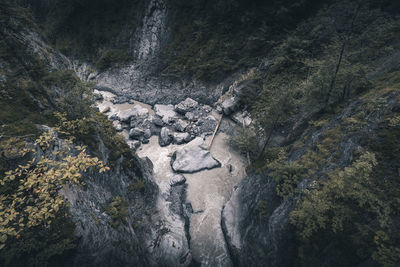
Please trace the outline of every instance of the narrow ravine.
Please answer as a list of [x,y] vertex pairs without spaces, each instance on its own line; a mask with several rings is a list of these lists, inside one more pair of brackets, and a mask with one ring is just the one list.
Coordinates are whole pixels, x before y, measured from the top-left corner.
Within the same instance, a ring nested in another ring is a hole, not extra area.
[[[171,168],[171,161],[176,151],[188,150],[201,148],[201,151],[208,151],[212,133],[215,128],[216,122],[222,115],[207,106],[203,107],[208,111],[206,118],[212,117],[213,126],[208,129],[203,133],[197,135],[191,134],[191,140],[178,145],[174,140],[168,145],[160,145],[159,136],[153,132],[150,138],[141,142],[132,139],[139,139],[132,136],[131,126],[118,121],[119,114],[125,114],[131,110],[143,110],[149,120],[161,119],[165,120],[165,116],[161,118],[157,112],[150,106],[131,99],[124,103],[115,103],[116,96],[110,92],[96,91],[103,96],[97,103],[99,110],[109,116],[117,130],[121,132],[130,146],[136,149],[138,155],[143,158],[149,158],[153,164],[155,177],[161,193],[167,196],[172,182],[183,175],[187,185],[186,192],[186,199],[183,204],[189,217],[190,250],[194,261],[204,266],[232,266],[232,264],[221,228],[221,212],[224,205],[228,200],[235,186],[245,175],[245,161],[229,144],[229,135],[221,131],[217,132],[210,150],[212,158],[219,162],[219,167],[187,173],[179,174]],[[180,123],[191,124],[190,120],[186,120],[189,115],[182,116],[178,115]],[[161,200],[158,204],[161,210],[168,209],[168,202]],[[166,126],[173,129],[176,117],[173,122],[165,123]],[[229,120],[224,118],[223,123]],[[162,109],[156,105],[157,110]],[[200,109],[204,106],[199,104]],[[198,121],[204,118],[197,118]]]

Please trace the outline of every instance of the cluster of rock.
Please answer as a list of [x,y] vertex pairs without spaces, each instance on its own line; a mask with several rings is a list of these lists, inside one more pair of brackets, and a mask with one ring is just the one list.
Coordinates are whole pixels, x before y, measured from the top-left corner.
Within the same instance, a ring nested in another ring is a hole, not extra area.
[[222,113],[226,116],[228,116],[235,122],[240,125],[245,126],[249,126],[252,122],[249,111],[242,111],[240,108],[239,102],[239,98],[236,96],[227,96],[226,98],[219,103],[217,102],[216,106],[216,110],[220,113]]
[[153,107],[155,114],[150,114],[150,111],[138,104],[132,108],[118,112],[110,117],[113,121],[113,124],[117,131],[127,131],[129,136],[131,146],[135,148],[139,147],[141,143],[148,143],[151,136],[155,135],[159,136],[159,142],[160,146],[166,146],[172,143],[177,144],[183,144],[188,142],[198,136],[209,134],[213,132],[218,122],[216,118],[211,115],[212,107],[205,105],[201,105],[196,101],[188,97],[187,99],[174,106],[170,104],[166,105],[157,104]]

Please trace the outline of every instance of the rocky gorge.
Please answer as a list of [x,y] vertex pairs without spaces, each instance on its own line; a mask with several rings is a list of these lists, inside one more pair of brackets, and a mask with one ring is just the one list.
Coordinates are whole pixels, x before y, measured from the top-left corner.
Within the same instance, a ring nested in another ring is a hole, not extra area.
[[[398,224],[399,124],[399,49],[397,4],[393,1],[364,0],[359,3],[343,1],[249,1],[196,1],[142,0],[113,2],[109,0],[55,1],[6,1],[0,4],[0,99],[3,109],[0,113],[0,266],[136,266],[398,266],[400,261]],[[57,190],[29,188],[26,193],[37,204],[39,191],[62,197],[64,204],[57,216],[51,217],[57,208],[38,209],[41,224],[30,226],[30,216],[22,217],[22,213],[36,208],[20,206],[10,211],[19,201],[19,190],[29,185],[29,171],[40,178],[48,173],[56,178],[60,171],[50,167],[53,161],[65,163],[58,153],[69,141],[77,147],[68,151],[67,160],[84,155],[84,162],[91,157],[105,166],[99,171],[75,168],[65,176],[82,177],[82,183],[67,182],[57,185]],[[43,136],[52,135],[53,142],[45,153]],[[40,171],[35,171],[42,158],[47,160]],[[24,228],[19,234],[12,232],[18,227]],[[25,153],[32,146],[35,152]]]

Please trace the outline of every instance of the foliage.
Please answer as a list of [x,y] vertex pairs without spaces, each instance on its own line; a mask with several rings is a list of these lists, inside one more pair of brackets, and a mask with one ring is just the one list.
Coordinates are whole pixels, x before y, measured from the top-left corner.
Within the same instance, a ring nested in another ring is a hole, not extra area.
[[[312,243],[321,245],[325,242],[329,242],[330,238],[334,237],[342,242],[348,242],[346,246],[339,242],[339,246],[348,247],[349,243],[353,249],[359,247],[358,253],[342,260],[352,262],[351,258],[364,257],[372,252],[373,258],[385,266],[394,266],[400,256],[400,250],[394,246],[390,237],[392,233],[391,227],[393,210],[386,200],[382,199],[379,190],[375,187],[376,181],[372,175],[378,163],[374,154],[366,151],[351,166],[339,171],[330,172],[329,179],[325,182],[315,183],[306,190],[302,200],[291,214],[291,221],[297,228],[299,237],[302,243],[300,247],[300,257],[304,265],[311,264],[315,256],[309,257],[312,250]],[[345,238],[348,234],[350,239]]]
[[[56,144],[57,140],[56,134],[53,132],[43,133],[36,141],[37,149],[22,149],[20,153],[24,154],[33,153],[32,159],[26,165],[21,165],[14,170],[8,171],[0,181],[0,186],[7,188],[6,192],[0,198],[1,243],[0,248],[3,248],[6,244],[5,242],[9,236],[19,236],[24,230],[41,225],[45,226],[50,225],[56,214],[60,209],[64,202],[63,197],[58,195],[58,191],[66,184],[82,184],[82,173],[93,167],[99,168],[101,173],[106,170],[104,164],[96,158],[90,158],[85,152],[85,147],[74,147],[70,141],[65,144]],[[75,148],[79,153],[77,156],[67,154]],[[59,146],[57,151],[51,153],[55,145]]]
[[291,197],[295,192],[297,185],[305,178],[308,173],[307,169],[297,161],[291,162],[287,161],[286,154],[283,150],[279,154],[277,159],[271,162],[268,166],[269,171],[269,175],[276,181],[276,186],[277,194],[282,197]]
[[145,183],[143,181],[139,180],[136,181],[130,185],[129,185],[127,189],[129,193],[130,192],[143,192],[145,189]]
[[33,227],[28,231],[23,231],[18,238],[14,237],[9,237],[7,241],[7,246],[0,251],[0,264],[3,266],[28,267],[55,266],[71,266],[71,256],[74,252],[78,241],[74,235],[75,225],[68,216],[68,212],[65,208],[61,208],[51,224],[47,227],[39,226]]
[[292,212],[291,216],[294,223],[301,229],[300,234],[301,238],[307,239],[319,229],[323,229],[327,228],[335,233],[343,230],[344,221],[350,221],[353,211],[347,207],[340,205],[340,202],[352,202],[362,208],[366,206],[374,207],[377,202],[377,200],[367,193],[366,186],[369,182],[372,169],[377,163],[374,155],[370,153],[365,153],[350,167],[348,167],[338,173],[332,174],[329,180],[321,190],[312,190],[308,192],[303,200],[298,207],[296,211]]
[[[65,207],[64,199],[58,191],[68,184],[83,184],[82,175],[91,169],[98,169],[101,173],[110,168],[96,158],[90,158],[85,151],[85,147],[74,146],[71,141],[58,139],[56,132],[51,131],[42,134],[36,141],[34,148],[21,147],[17,154],[25,155],[29,154],[30,160],[13,170],[7,171],[0,181],[1,192],[0,201],[0,249],[6,250],[2,256],[10,254],[8,246],[27,236],[26,242],[43,242],[38,240],[38,236],[32,235],[32,230],[40,233],[44,230],[54,228],[53,223],[59,221],[59,217]],[[48,250],[47,259],[56,254],[61,254],[62,250],[71,248],[70,240],[65,239],[58,249],[55,244],[47,244],[54,247],[42,248]]]
[[173,37],[166,49],[161,53],[161,59],[165,66],[163,70],[164,74],[176,77],[183,75],[209,81],[218,81],[222,79],[228,74],[240,69],[258,64],[260,56],[265,55],[281,37],[281,33],[291,28],[297,21],[309,17],[322,1],[307,0],[303,1],[270,1],[266,2],[254,1],[226,1],[222,0],[209,2],[202,0],[189,2],[185,1],[169,1],[171,8],[172,33]]
[[230,142],[232,145],[242,153],[246,154],[248,153],[252,155],[257,153],[257,142],[255,130],[252,128],[247,127],[243,127],[243,128],[238,129],[234,136],[231,137]]
[[120,196],[116,196],[111,199],[109,204],[108,205],[105,209],[106,213],[111,217],[110,222],[111,226],[116,229],[120,226],[121,223],[126,223],[126,219],[129,215],[128,202],[121,197]]
[[266,216],[268,211],[268,207],[266,202],[261,200],[257,202],[257,206],[259,211],[261,215]]

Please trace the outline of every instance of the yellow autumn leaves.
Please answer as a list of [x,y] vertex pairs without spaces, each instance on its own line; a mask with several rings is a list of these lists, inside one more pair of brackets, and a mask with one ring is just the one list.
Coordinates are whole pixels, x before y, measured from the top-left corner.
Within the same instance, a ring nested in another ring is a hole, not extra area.
[[48,227],[51,223],[64,204],[64,198],[58,194],[59,190],[66,184],[72,184],[83,185],[82,174],[90,170],[97,170],[102,173],[110,169],[101,161],[97,158],[89,156],[85,151],[85,147],[75,146],[68,140],[58,139],[56,131],[50,131],[43,134],[36,140],[34,148],[29,151],[32,155],[31,160],[24,165],[20,165],[16,169],[6,172],[4,177],[0,177],[0,184],[5,193],[0,196],[0,249],[5,246],[7,240],[10,236],[18,238],[21,233],[26,229],[39,226]]

